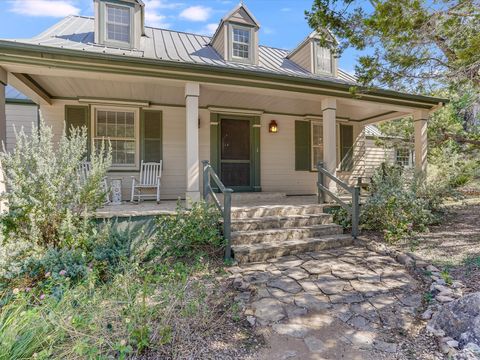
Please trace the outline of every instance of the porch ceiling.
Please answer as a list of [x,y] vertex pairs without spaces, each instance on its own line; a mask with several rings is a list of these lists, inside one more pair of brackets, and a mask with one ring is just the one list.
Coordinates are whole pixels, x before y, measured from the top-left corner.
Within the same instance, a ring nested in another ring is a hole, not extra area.
[[[10,64],[6,68],[11,74],[24,74],[48,96],[55,99],[101,98],[110,99],[137,100],[159,105],[172,105],[181,106],[185,105],[184,90],[185,81],[150,77],[66,70]],[[272,89],[216,84],[202,84],[200,100],[200,106],[204,108],[211,106],[256,110],[274,114],[289,114],[297,116],[321,116],[321,101],[325,96],[313,94]],[[358,99],[351,99],[339,97],[337,101],[337,117],[342,120],[370,123],[407,115],[415,111],[412,107],[375,102]],[[25,86],[16,79],[11,85],[20,86],[19,90],[24,92],[35,100],[35,96],[31,96]]]

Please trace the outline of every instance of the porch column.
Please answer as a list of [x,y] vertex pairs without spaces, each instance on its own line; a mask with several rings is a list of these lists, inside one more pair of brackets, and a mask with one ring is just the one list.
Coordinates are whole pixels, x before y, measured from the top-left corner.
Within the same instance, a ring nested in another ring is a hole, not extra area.
[[[0,141],[6,146],[6,119],[5,88],[7,84],[7,73],[4,69],[0,67]],[[0,164],[0,195],[6,191],[6,188],[4,180],[3,171],[1,163]],[[3,200],[0,204],[0,212],[7,210],[7,204]],[[1,146],[0,151],[4,150]]]
[[7,84],[7,73],[4,69],[0,67],[0,142],[2,142],[6,145],[6,125],[5,92],[5,88]]
[[[336,99],[331,98],[322,99],[321,106],[323,117],[323,160],[325,168],[332,174],[336,176],[336,168],[337,164],[336,149],[337,149],[336,142]],[[330,191],[336,193],[336,183],[327,178],[326,179],[326,187],[328,187]]]
[[427,131],[427,123],[429,112],[424,110],[413,113],[414,129],[415,157],[415,168],[416,172],[426,173],[427,169],[427,150],[428,146]]
[[199,98],[200,88],[198,83],[187,83],[185,87],[186,109],[186,187],[186,203],[187,207],[190,207],[192,203],[200,200],[200,185],[199,178],[200,174],[199,159],[199,132],[198,127],[199,109]]

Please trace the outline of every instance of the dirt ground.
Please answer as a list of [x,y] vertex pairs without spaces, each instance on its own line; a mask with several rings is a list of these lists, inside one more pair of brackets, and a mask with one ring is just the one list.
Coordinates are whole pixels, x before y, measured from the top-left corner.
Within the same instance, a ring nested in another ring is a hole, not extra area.
[[446,204],[446,213],[445,217],[440,225],[431,227],[429,233],[419,235],[416,239],[410,240],[398,246],[404,251],[410,251],[424,260],[431,263],[444,271],[446,275],[454,279],[462,281],[469,289],[472,292],[480,291],[480,198],[468,198],[460,201],[450,202]]

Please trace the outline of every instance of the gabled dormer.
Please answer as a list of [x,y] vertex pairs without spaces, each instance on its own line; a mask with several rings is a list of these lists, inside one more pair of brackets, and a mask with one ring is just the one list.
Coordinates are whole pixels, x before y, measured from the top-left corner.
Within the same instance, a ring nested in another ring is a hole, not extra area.
[[[313,74],[324,75],[335,77],[338,75],[338,59],[328,47],[322,46],[320,39],[320,36],[315,30],[296,48],[287,57],[306,70]],[[336,40],[330,32],[326,32],[326,40],[331,42],[332,44],[336,44]]]
[[222,58],[228,61],[252,64],[258,64],[258,51],[259,45],[258,34],[260,25],[253,15],[244,4],[241,3],[222,19],[210,43],[213,48],[222,56]]
[[131,49],[135,49],[140,47],[140,40],[142,35],[144,35],[144,3],[140,0],[94,0],[95,24],[95,43],[111,47]]

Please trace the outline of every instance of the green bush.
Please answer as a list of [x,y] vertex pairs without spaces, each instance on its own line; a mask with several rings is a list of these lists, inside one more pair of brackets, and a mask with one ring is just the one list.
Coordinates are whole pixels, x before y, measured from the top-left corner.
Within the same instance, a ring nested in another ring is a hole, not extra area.
[[223,245],[223,240],[220,230],[220,213],[215,207],[204,202],[198,202],[193,204],[192,208],[188,210],[178,206],[175,215],[163,216],[159,217],[157,223],[157,234],[154,247],[149,257],[172,257],[177,258],[190,257],[194,257],[201,254],[205,251],[217,251],[221,249]]
[[8,203],[8,210],[0,215],[0,222],[3,234],[0,251],[0,278],[10,277],[20,270],[23,262],[31,258],[41,258],[49,248],[83,248],[91,235],[91,225],[89,218],[95,209],[103,204],[105,196],[101,183],[111,163],[110,151],[101,146],[98,152],[91,154],[90,161],[92,165],[91,175],[84,181],[79,177],[78,168],[87,153],[87,129],[72,129],[68,138],[64,132],[58,143],[54,143],[53,129],[42,122],[39,129],[32,130],[32,135],[26,135],[23,130],[16,134],[16,147],[11,153],[3,152],[0,155],[7,191],[1,197]]
[[442,201],[443,189],[436,184],[432,184],[419,177],[412,178],[399,167],[383,164],[375,173],[372,180],[371,195],[361,209],[361,224],[364,229],[384,231],[385,241],[393,242],[409,236],[417,232],[427,231],[429,225],[437,220],[436,214]]

